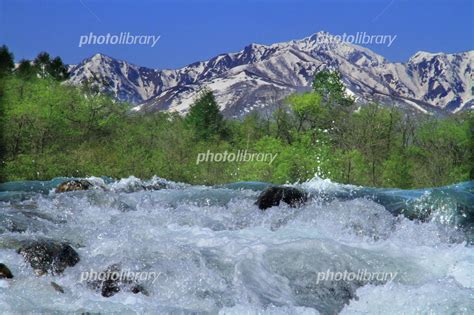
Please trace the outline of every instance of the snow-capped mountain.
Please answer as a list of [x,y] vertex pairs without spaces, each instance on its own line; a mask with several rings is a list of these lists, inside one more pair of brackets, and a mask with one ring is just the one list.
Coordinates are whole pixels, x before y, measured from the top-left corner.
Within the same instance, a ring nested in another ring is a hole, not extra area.
[[453,112],[474,107],[473,85],[474,51],[452,54],[418,52],[405,63],[391,63],[369,49],[348,43],[319,41],[320,35],[327,39],[328,33],[320,32],[307,38],[269,45],[251,44],[239,52],[219,55],[207,61],[197,62],[177,70],[158,70],[137,66],[99,54],[95,55],[72,67],[70,82],[76,84],[86,81],[93,82],[104,92],[110,93],[117,98],[136,104],[135,110],[143,111],[164,110],[186,112],[201,90],[205,88],[213,90],[224,114],[230,117],[241,116],[253,110],[270,110],[289,94],[298,91],[309,90],[315,73],[323,69],[338,70],[341,74],[348,93],[356,97],[358,102],[379,101],[385,104],[392,104],[423,112],[444,111]]

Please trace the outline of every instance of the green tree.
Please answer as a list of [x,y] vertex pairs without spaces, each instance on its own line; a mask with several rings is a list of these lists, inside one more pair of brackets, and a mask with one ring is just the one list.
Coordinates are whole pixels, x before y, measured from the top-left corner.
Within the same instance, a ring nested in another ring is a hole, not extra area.
[[225,132],[225,124],[224,119],[215,100],[214,94],[208,90],[204,90],[191,107],[186,117],[186,124],[194,131],[195,135],[198,140],[208,140],[217,136],[223,136]]
[[34,60],[33,63],[35,67],[37,72],[40,76],[40,77],[45,78],[48,74],[48,69],[50,65],[51,60],[50,55],[46,52],[40,52]]
[[383,178],[385,186],[394,187],[403,189],[407,189],[411,187],[413,183],[412,172],[412,165],[411,161],[409,161],[404,152],[393,152],[387,160],[383,164]]
[[350,131],[344,135],[343,143],[346,148],[356,149],[362,153],[368,165],[368,177],[371,180],[365,185],[379,186],[383,185],[383,179],[382,174],[384,161],[388,159],[396,143],[396,131],[401,120],[400,114],[394,109],[389,110],[377,104],[370,104],[363,107],[351,116],[350,123],[348,127]]
[[422,183],[432,186],[439,186],[458,181],[468,180],[469,179],[472,162],[470,152],[469,152],[472,139],[472,131],[469,125],[469,113],[454,116],[443,119],[432,118],[421,124],[417,130],[414,145],[411,149],[413,157],[416,163],[414,168],[416,172],[414,177],[418,186],[422,186]]
[[56,80],[61,81],[66,80],[69,75],[66,67],[62,61],[61,57],[55,57],[53,60],[47,52],[40,52],[33,62],[35,68],[37,73],[43,78],[49,76]]
[[353,104],[353,99],[347,96],[345,90],[346,90],[339,73],[340,72],[323,70],[317,73],[314,78],[313,83],[313,91],[320,95],[323,99],[323,101],[330,104],[335,103],[344,106],[349,106]]
[[51,60],[47,68],[48,73],[55,79],[59,81],[61,81],[66,80],[69,76],[67,69],[67,68],[62,61],[60,57],[56,57],[52,60]]
[[321,106],[321,96],[318,94],[310,92],[306,92],[308,93],[290,95],[286,100],[290,105],[296,118],[297,125],[296,128],[297,132],[299,132],[318,127],[322,127],[323,122],[327,120],[328,111]]
[[468,115],[468,132],[469,146],[468,161],[470,161],[468,165],[468,168],[470,168],[469,177],[470,180],[474,180],[474,112],[470,112]]
[[9,51],[8,46],[4,45],[0,47],[0,77],[12,72],[14,68],[14,57],[13,53]]
[[19,76],[23,79],[25,80],[29,80],[35,77],[36,74],[35,69],[29,60],[22,59],[19,64],[15,72]]
[[273,115],[276,127],[276,137],[282,139],[288,144],[292,144],[293,141],[292,128],[293,123],[291,115],[286,107],[280,106],[274,111]]

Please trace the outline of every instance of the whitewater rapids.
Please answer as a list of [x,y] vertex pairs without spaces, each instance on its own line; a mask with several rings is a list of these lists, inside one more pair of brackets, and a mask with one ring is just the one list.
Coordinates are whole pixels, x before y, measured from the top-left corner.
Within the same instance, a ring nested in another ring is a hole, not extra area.
[[[132,177],[116,181],[104,178],[89,178],[99,189],[55,194],[54,187],[65,179],[57,179],[46,182],[20,182],[0,184],[0,262],[8,266],[14,275],[14,279],[0,280],[0,314],[86,312],[92,313],[213,314],[474,314],[474,254],[472,238],[473,181],[437,191],[426,190],[414,191],[376,190],[336,184],[326,180],[316,179],[294,186],[312,193],[313,197],[301,208],[291,208],[284,204],[262,211],[254,204],[265,183],[238,183],[214,187],[196,186],[170,182],[157,178],[146,181]],[[12,244],[18,241],[48,239],[68,242],[80,255],[80,263],[66,269],[62,275],[37,276]],[[156,281],[147,280],[141,283],[150,295],[120,292],[108,298],[89,288],[81,279],[81,273],[90,270],[100,271],[115,263],[134,271],[160,273]],[[397,272],[393,280],[380,282],[318,281],[318,272],[337,271]],[[430,209],[429,218],[410,220],[405,216],[397,215],[397,202],[411,203],[414,209]],[[153,191],[142,189],[143,184],[165,183],[169,188]],[[60,285],[65,293],[58,293],[51,285],[51,280]],[[393,202],[377,202],[383,198],[400,198]]]

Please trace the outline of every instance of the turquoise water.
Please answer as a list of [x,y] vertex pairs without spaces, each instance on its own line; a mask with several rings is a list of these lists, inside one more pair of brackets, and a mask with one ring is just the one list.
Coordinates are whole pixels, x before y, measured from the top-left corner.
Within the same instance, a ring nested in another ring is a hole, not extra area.
[[[474,310],[474,252],[473,247],[474,181],[440,188],[415,190],[377,189],[338,184],[317,178],[295,186],[310,192],[310,201],[300,209],[291,208],[284,204],[261,212],[254,203],[261,191],[270,185],[265,183],[236,183],[213,187],[185,185],[156,178],[146,181],[132,177],[116,181],[108,178],[88,178],[96,185],[96,189],[58,194],[53,189],[64,180],[0,183],[0,261],[8,266],[14,275],[12,280],[0,280],[0,313],[93,312],[199,314],[471,314]],[[81,261],[60,275],[35,276],[33,269],[16,252],[19,241],[49,239],[69,242],[79,254]],[[155,281],[145,280],[141,282],[150,296],[122,291],[107,299],[81,281],[81,273],[91,270],[102,270],[114,263],[120,263],[123,268],[143,272],[158,272],[161,276]],[[320,280],[318,276],[328,271],[339,272],[397,273],[391,281],[339,280]],[[142,185],[165,182],[169,189],[153,191],[142,190]],[[51,280],[63,287],[65,293],[59,293],[51,287]]]

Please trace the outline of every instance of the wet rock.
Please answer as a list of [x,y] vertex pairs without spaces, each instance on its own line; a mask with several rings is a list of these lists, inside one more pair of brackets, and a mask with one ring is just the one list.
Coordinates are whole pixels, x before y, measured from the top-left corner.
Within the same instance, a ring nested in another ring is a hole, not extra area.
[[78,263],[80,259],[78,254],[69,244],[52,241],[31,241],[33,242],[28,242],[18,249],[18,253],[22,255],[26,262],[30,263],[31,267],[34,269],[36,274],[41,275],[49,272],[53,274],[61,274],[67,267],[71,267]]
[[135,208],[124,202],[120,201],[118,201],[115,205],[118,210],[122,212],[127,212],[131,211],[136,210]]
[[122,272],[121,266],[118,264],[113,264],[108,267],[105,271],[99,273],[98,279],[90,282],[88,284],[89,287],[97,291],[100,291],[103,297],[110,297],[121,291],[134,293],[135,294],[141,293],[148,296],[149,294],[144,287],[139,284],[132,278],[128,276],[126,272]]
[[56,283],[52,281],[51,283],[50,283],[53,288],[58,292],[60,293],[64,293],[65,292],[63,288],[63,287]]
[[410,220],[414,221],[427,222],[430,220],[432,213],[432,209],[426,208],[420,210],[410,211],[412,209],[402,209],[399,213]]
[[28,228],[28,226],[23,217],[19,218],[18,214],[6,213],[0,213],[0,233],[2,234],[6,232],[10,232],[21,233],[25,232]]
[[70,180],[59,184],[55,191],[58,193],[74,191],[88,190],[92,188],[93,184],[90,182],[86,180],[82,179],[78,180]]
[[306,202],[308,197],[307,193],[303,191],[296,188],[291,187],[279,186],[273,186],[275,187],[270,187],[263,191],[259,196],[256,203],[260,209],[264,210],[271,207],[279,205],[281,201],[285,202],[292,207],[298,207],[302,205]]
[[13,275],[9,269],[5,264],[1,263],[0,264],[0,279],[5,279],[5,278],[9,279],[13,278]]
[[148,190],[150,191],[157,190],[166,189],[169,187],[164,183],[153,183],[155,184],[146,185],[142,185],[142,187],[144,190]]

